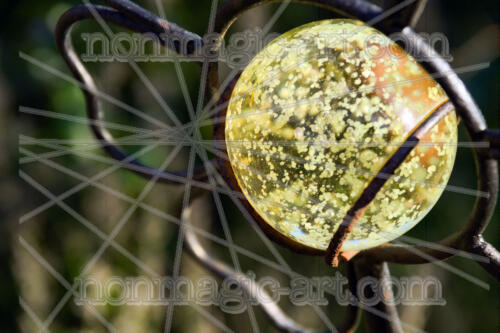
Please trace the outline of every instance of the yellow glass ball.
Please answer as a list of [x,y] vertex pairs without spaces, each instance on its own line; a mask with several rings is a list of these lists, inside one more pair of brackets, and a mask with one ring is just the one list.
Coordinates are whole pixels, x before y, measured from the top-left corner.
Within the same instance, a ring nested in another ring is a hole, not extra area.
[[[326,249],[331,238],[345,215],[370,181],[424,119],[449,99],[444,91],[415,60],[384,34],[355,20],[325,20],[304,25],[282,35],[266,46],[247,66],[236,83],[227,109],[225,135],[228,157],[238,184],[251,205],[263,220],[285,236],[314,249]],[[357,222],[342,247],[342,251],[362,250],[387,242],[401,235],[417,224],[429,211],[443,192],[451,173],[456,153],[457,119],[453,111],[431,129],[382,188]]]

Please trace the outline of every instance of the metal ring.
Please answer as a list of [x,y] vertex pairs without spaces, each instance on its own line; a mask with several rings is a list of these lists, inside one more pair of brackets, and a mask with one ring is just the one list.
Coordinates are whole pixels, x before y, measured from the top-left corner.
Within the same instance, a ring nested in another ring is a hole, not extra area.
[[[107,7],[82,5],[70,9],[62,15],[57,24],[55,33],[57,46],[66,63],[76,79],[82,84],[81,88],[85,98],[87,114],[92,121],[90,125],[94,134],[111,157],[123,163],[124,167],[146,178],[157,177],[159,182],[170,184],[180,184],[187,176],[187,170],[179,171],[160,171],[137,160],[128,160],[129,154],[117,147],[111,133],[102,125],[103,111],[96,93],[98,91],[94,80],[81,61],[74,49],[71,39],[71,30],[73,25],[83,20],[94,20],[97,13],[103,20],[136,32],[158,34],[158,28],[153,31],[150,27],[132,20],[118,11]],[[185,38],[202,39],[194,34],[178,29],[168,31],[168,35],[159,35],[162,44],[169,46],[174,45],[174,37],[181,39]],[[206,172],[204,164],[194,167],[193,180],[201,180],[206,179]],[[157,24],[161,28],[167,21],[158,19]]]

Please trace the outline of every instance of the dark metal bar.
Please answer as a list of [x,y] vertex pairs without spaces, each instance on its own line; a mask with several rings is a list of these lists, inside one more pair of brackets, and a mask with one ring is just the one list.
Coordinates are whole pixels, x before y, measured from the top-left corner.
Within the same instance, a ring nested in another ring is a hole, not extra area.
[[426,133],[442,119],[455,109],[450,102],[445,102],[424,121],[420,124],[408,138],[391,157],[373,179],[369,183],[361,195],[351,208],[346,214],[341,224],[333,236],[327,249],[325,259],[328,264],[334,267],[338,266],[339,262],[338,258],[342,245],[344,241],[356,222],[360,218],[367,207],[373,200],[379,191],[411,152],[415,148]]
[[500,252],[496,249],[490,244],[484,240],[482,236],[474,237],[474,242],[469,246],[469,251],[484,257],[488,259],[488,262],[478,262],[483,268],[495,278],[500,282]]
[[487,155],[492,158],[499,160],[500,158],[500,130],[497,130],[487,129],[483,131],[478,135],[478,139],[489,143],[489,147],[486,150]]
[[[137,22],[151,31],[158,34],[162,34],[169,37],[167,41],[169,44],[168,46],[174,49],[179,53],[185,56],[192,54],[200,48],[203,44],[202,38],[198,35],[184,29],[176,24],[161,18],[133,2],[129,0],[105,0],[109,5],[110,7],[114,8],[129,19]],[[184,41],[188,47],[187,49],[183,49],[180,43],[177,43],[181,40]]]
[[[292,0],[292,2],[308,4],[327,9],[340,14],[340,15],[359,19],[365,21],[369,21],[382,13],[382,8],[369,2],[361,0]],[[235,21],[237,17],[247,10],[264,4],[278,2],[283,2],[283,0],[229,0],[231,1],[226,1],[217,14],[215,26],[215,31],[225,34],[230,25]]]
[[[402,33],[409,39],[409,48],[422,59],[421,64],[428,72],[437,74],[436,80],[447,93],[472,140],[477,141],[482,141],[487,130],[485,119],[464,84],[446,61],[439,56],[424,40],[409,28],[405,28]],[[498,162],[487,154],[481,153],[481,149],[471,148],[474,154],[478,179],[478,192],[488,193],[488,196],[478,196],[471,213],[462,228],[451,235],[437,242],[438,245],[454,249],[467,251],[475,238],[483,232],[495,211],[499,185]],[[418,264],[430,262],[417,254],[422,252],[436,260],[443,260],[453,256],[450,252],[444,252],[436,248],[432,248],[421,246],[413,246],[389,244],[384,245],[368,250],[360,252],[359,256],[365,256],[377,260],[407,264]]]
[[[356,304],[351,304],[347,306],[347,311],[344,318],[342,323],[338,328],[340,332],[353,333],[356,329],[358,327],[361,316],[361,311],[360,307]],[[359,300],[357,293],[358,283],[359,281],[356,275],[355,267],[352,261],[349,261],[346,266],[346,271],[348,279],[348,283],[350,293]]]
[[[365,325],[368,333],[402,333],[403,331],[396,308],[388,300],[393,299],[393,293],[390,281],[390,275],[387,263],[385,262],[376,262],[362,258],[354,258],[354,264],[355,270],[358,281],[367,277],[372,277],[376,279],[382,288],[382,294],[385,300],[381,300],[371,308],[377,311],[385,314],[388,318],[384,318],[368,311],[363,311],[364,318],[366,325]],[[377,294],[372,290],[366,288],[366,294],[363,296],[367,299],[373,298]]]
[[[116,10],[110,8],[99,6],[88,6],[84,5],[72,8],[63,14],[57,23],[55,35],[58,49],[66,63],[76,79],[82,83],[82,91],[85,98],[87,113],[88,117],[93,120],[90,126],[96,137],[99,141],[103,142],[102,146],[108,154],[116,160],[124,162],[124,167],[130,166],[132,170],[138,174],[148,179],[160,173],[159,182],[171,184],[179,184],[174,180],[169,179],[168,176],[183,177],[187,177],[187,171],[167,171],[161,172],[155,168],[148,166],[137,160],[126,160],[129,155],[114,144],[112,134],[104,127],[102,122],[104,114],[98,98],[96,94],[98,90],[94,80],[81,61],[78,55],[75,51],[71,39],[71,28],[75,23],[86,20],[95,20],[94,13],[98,14],[106,21],[140,33],[151,32],[149,28],[131,20]],[[200,165],[195,168],[194,173],[194,179],[201,180],[206,178],[206,171],[204,166]]]
[[[258,306],[264,313],[275,327],[279,330],[285,332],[298,332],[311,333],[316,331],[305,328],[301,326],[283,312],[277,303],[273,301],[271,296],[259,284],[245,276],[243,273],[236,271],[223,262],[212,257],[204,248],[194,233],[188,228],[186,228],[185,235],[185,246],[189,253],[208,270],[222,278],[231,278],[237,281],[245,281],[246,283],[239,284],[243,291],[251,298],[258,302]],[[185,223],[194,224],[192,211],[195,201],[191,205],[184,210],[182,214],[182,218]],[[322,332],[329,332],[327,331],[319,331]]]

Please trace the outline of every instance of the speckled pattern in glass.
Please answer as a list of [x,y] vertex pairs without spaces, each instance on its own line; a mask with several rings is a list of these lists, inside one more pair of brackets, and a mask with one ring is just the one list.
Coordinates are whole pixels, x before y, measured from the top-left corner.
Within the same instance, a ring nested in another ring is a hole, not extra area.
[[[233,91],[227,111],[225,133],[228,156],[239,186],[257,213],[270,225],[285,236],[313,248],[325,249],[344,216],[370,181],[417,126],[448,98],[441,88],[416,61],[386,36],[361,22],[352,20],[327,20],[307,24],[283,34],[265,47],[244,70]],[[342,251],[360,250],[387,242],[406,232],[421,220],[438,200],[450,176],[456,154],[457,120],[453,111],[431,129],[375,197],[343,244]]]

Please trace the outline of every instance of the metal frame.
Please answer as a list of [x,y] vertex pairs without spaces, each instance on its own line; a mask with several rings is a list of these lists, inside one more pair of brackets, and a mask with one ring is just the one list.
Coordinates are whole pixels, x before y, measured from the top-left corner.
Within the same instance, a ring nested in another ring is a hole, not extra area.
[[[418,246],[387,244],[358,253],[347,265],[351,291],[355,296],[357,280],[367,275],[374,276],[383,280],[391,277],[386,263],[419,264],[446,259],[454,255],[452,249],[469,252],[488,258],[489,262],[477,262],[500,282],[500,253],[482,238],[482,234],[493,214],[497,198],[499,181],[497,160],[500,156],[500,131],[488,129],[483,116],[466,87],[446,61],[437,55],[431,47],[412,30],[425,7],[426,0],[415,1],[410,6],[403,6],[407,1],[394,0],[390,13],[384,13],[383,9],[364,0],[293,0],[297,2],[323,7],[341,15],[368,21],[384,17],[375,27],[385,33],[400,31],[408,38],[412,50],[426,59],[420,63],[427,71],[438,74],[436,79],[449,96],[451,102],[444,105],[431,117],[433,122],[454,107],[473,142],[489,142],[488,148],[473,148],[478,180],[478,191],[487,192],[489,196],[478,196],[473,209],[462,228],[432,246]],[[105,21],[139,33],[152,33],[158,36],[162,45],[173,49],[183,56],[192,56],[204,48],[202,37],[158,17],[129,0],[104,0],[110,7],[87,5],[74,7],[61,16],[56,28],[56,41],[60,52],[74,76],[82,85],[88,117],[92,120],[90,127],[110,156],[124,164],[124,167],[148,179],[160,173],[159,181],[173,185],[188,174],[186,170],[174,172],[158,170],[134,159],[114,144],[113,137],[102,125],[103,110],[99,102],[96,85],[91,75],[80,60],[71,43],[71,27],[78,22],[102,17]],[[265,233],[273,240],[299,253],[325,255],[328,264],[338,264],[339,248],[361,204],[356,205],[346,217],[342,228],[335,234],[327,251],[312,250],[281,236],[260,219],[246,200],[242,200]],[[231,25],[241,13],[253,7],[283,0],[227,0],[216,14],[214,29],[222,39]],[[242,275],[208,253],[188,227],[185,236],[185,246],[197,261],[218,276],[236,278]],[[396,309],[381,302],[373,308],[385,315],[384,319],[365,308],[365,316],[369,332],[402,332]],[[259,295],[265,295],[265,290],[255,294],[255,289],[242,286],[250,295],[260,301],[259,306],[277,328],[283,331],[298,332],[311,332],[292,321],[275,303],[261,300]],[[208,69],[207,89],[210,97],[218,98],[219,103],[229,99],[233,84],[220,96],[215,96],[219,87],[217,70],[219,64],[211,62]],[[340,332],[352,332],[357,325],[362,305],[350,307]],[[225,176],[231,187],[238,188],[230,167],[219,159],[211,161]],[[404,145],[396,154],[390,167],[394,170],[413,147]],[[363,204],[368,204],[382,186],[374,185],[364,195]],[[194,176],[196,180],[208,179],[204,165],[195,167]],[[223,126],[219,125],[215,130],[215,137],[224,138]],[[191,205],[182,212],[185,221],[190,221]],[[414,143],[418,142],[418,135],[414,134]],[[185,49],[179,41],[187,42]],[[219,117],[224,115],[225,110],[221,110]],[[393,292],[387,289],[387,296]]]

